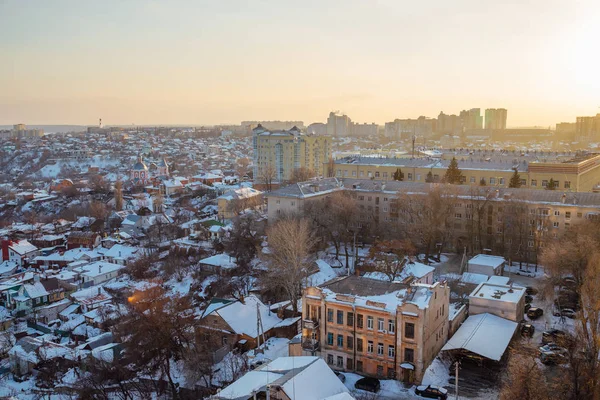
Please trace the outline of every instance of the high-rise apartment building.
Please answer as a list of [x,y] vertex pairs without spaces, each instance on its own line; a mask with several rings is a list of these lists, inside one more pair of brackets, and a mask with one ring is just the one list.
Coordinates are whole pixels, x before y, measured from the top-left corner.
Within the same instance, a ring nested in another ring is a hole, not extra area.
[[327,135],[334,137],[346,137],[351,135],[351,128],[352,122],[350,118],[346,115],[342,114],[338,112],[330,112],[329,116],[327,120]]
[[410,139],[414,136],[421,136],[427,138],[435,131],[437,123],[437,119],[426,118],[425,116],[421,116],[416,119],[395,119],[394,121],[385,123],[384,136],[388,138],[400,140],[406,139]]
[[446,134],[457,134],[462,132],[462,127],[461,118],[456,115],[448,115],[443,112],[440,112],[437,123],[437,133]]
[[325,176],[327,172],[326,164],[331,156],[331,138],[327,136],[306,134],[296,127],[289,130],[275,131],[268,130],[259,124],[252,132],[253,136],[253,148],[254,180],[258,183],[282,183],[290,180],[293,176],[294,170],[304,168],[314,171],[316,176]]
[[577,117],[576,121],[576,125],[575,140],[582,142],[587,142],[591,141],[596,140],[600,137],[600,113],[595,116],[585,117]]
[[461,120],[462,126],[465,130],[482,129],[483,125],[483,117],[481,116],[481,112],[480,108],[471,108],[473,109],[461,111],[459,116]]
[[507,110],[502,108],[497,109],[485,109],[485,129],[490,130],[501,130],[506,129],[507,115]]

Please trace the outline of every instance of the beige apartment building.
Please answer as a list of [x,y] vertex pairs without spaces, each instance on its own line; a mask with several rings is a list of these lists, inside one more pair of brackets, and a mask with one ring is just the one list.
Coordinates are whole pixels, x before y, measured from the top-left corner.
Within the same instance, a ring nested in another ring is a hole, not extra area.
[[305,168],[312,170],[318,176],[326,176],[326,165],[331,156],[331,137],[307,134],[294,127],[290,130],[274,131],[267,130],[260,123],[253,131],[253,147],[254,181],[260,184],[267,178],[273,183],[279,184],[288,181],[292,178],[294,169]]
[[448,334],[448,321],[449,287],[443,283],[423,284],[388,282],[356,276],[349,276],[334,279],[320,286],[307,288],[303,296],[302,348],[305,355],[319,355],[334,369],[378,377],[394,378],[407,383],[420,382],[425,371],[446,342]]
[[391,181],[396,170],[400,169],[404,175],[404,182],[428,182],[429,173],[434,183],[442,180],[453,157],[457,158],[458,166],[463,174],[463,183],[478,186],[507,187],[516,168],[520,176],[522,188],[542,190],[547,187],[551,179],[556,183],[557,189],[569,192],[585,192],[600,191],[600,154],[559,154],[555,153],[539,154],[522,154],[491,152],[445,152],[439,157],[395,158],[351,156],[336,160],[334,166],[334,174],[337,178],[370,179],[378,181]]
[[407,225],[399,201],[407,196],[427,196],[430,191],[440,188],[445,188],[452,192],[452,211],[446,222],[449,238],[444,248],[450,251],[462,251],[466,246],[470,253],[479,252],[484,248],[491,250],[492,254],[500,255],[508,260],[534,262],[538,253],[549,241],[558,239],[569,227],[588,218],[600,218],[600,193],[575,193],[558,190],[542,190],[435,184],[398,181],[381,182],[367,179],[346,179],[328,178],[290,185],[274,191],[268,195],[268,216],[270,222],[287,213],[302,213],[307,202],[322,200],[338,191],[349,193],[355,200],[357,205],[356,223],[359,227],[367,223],[377,229],[385,229],[385,233],[390,234],[394,228]]

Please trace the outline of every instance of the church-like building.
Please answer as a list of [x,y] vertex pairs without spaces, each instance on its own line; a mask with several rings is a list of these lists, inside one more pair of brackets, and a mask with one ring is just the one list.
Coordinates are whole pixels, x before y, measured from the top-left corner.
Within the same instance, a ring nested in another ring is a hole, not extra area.
[[130,170],[130,181],[135,185],[146,185],[157,179],[168,179],[169,175],[169,170],[168,165],[164,159],[160,160],[157,162],[151,162],[149,166],[144,162],[142,156],[139,155],[136,162]]

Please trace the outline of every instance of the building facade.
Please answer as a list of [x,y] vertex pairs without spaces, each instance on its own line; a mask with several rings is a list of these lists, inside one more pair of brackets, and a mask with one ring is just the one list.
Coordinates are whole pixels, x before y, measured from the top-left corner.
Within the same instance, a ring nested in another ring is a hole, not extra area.
[[490,130],[499,130],[506,129],[507,117],[507,110],[502,108],[497,109],[485,109],[485,129]]
[[333,369],[378,377],[398,379],[408,383],[420,382],[425,371],[447,340],[448,320],[449,287],[441,283],[431,285],[388,282],[354,276],[349,276],[336,279],[320,286],[307,288],[303,296],[303,308],[302,345],[304,354],[321,356]]
[[254,169],[254,181],[260,183],[268,179],[273,183],[282,183],[292,179],[294,170],[305,168],[311,170],[318,176],[326,176],[326,165],[331,156],[331,138],[327,136],[311,135],[306,134],[295,127],[286,131],[269,131],[260,125],[253,130],[253,145],[254,155],[253,159]]
[[576,141],[584,142],[597,141],[600,137],[600,113],[595,116],[584,116],[576,118],[575,137]]
[[338,112],[330,112],[327,121],[327,135],[333,137],[346,137],[351,135],[351,129],[352,121],[347,115],[341,114]]

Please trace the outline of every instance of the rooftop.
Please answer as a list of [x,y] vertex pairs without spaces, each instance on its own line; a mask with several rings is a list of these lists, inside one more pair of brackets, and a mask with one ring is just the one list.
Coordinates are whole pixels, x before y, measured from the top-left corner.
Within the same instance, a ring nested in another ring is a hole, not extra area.
[[471,293],[470,298],[479,298],[515,303],[519,302],[521,298],[525,295],[525,288],[516,286],[501,285],[484,282],[478,285],[475,290]]

